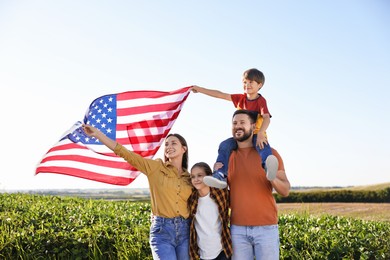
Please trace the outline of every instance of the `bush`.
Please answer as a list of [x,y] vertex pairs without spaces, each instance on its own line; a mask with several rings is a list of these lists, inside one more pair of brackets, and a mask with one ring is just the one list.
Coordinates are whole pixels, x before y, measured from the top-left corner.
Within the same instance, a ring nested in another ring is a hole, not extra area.
[[45,196],[18,194],[1,194],[0,199],[0,259],[7,259],[120,259],[151,259],[148,239],[149,234],[150,204],[143,202],[133,203],[125,201],[118,201],[114,202],[71,198],[65,198],[54,196]]
[[281,250],[281,258],[284,259],[390,259],[390,239],[390,223],[372,222],[333,216],[312,217],[303,215],[284,215],[279,218]]
[[[90,200],[64,197],[21,194],[0,194],[0,259],[152,259],[149,246],[150,208],[150,203],[142,202]],[[281,215],[279,219],[281,250],[281,259],[390,259],[390,223],[364,221],[332,216],[314,217],[303,215]]]
[[314,202],[345,202],[380,203],[390,203],[390,187],[380,190],[374,190],[354,191],[345,189],[337,190],[321,191],[310,191],[290,192],[289,197],[283,197],[278,194],[274,193],[275,200],[279,203],[296,203],[307,202],[305,203]]

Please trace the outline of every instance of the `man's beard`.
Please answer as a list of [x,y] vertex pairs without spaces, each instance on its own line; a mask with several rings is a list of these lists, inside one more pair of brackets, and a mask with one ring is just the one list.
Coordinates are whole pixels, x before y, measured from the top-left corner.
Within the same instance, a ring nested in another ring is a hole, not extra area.
[[240,137],[236,137],[236,135],[234,135],[234,139],[238,142],[242,142],[248,140],[251,136],[252,135],[251,131],[247,131],[244,129],[236,129],[239,130],[243,130],[244,132],[244,134]]

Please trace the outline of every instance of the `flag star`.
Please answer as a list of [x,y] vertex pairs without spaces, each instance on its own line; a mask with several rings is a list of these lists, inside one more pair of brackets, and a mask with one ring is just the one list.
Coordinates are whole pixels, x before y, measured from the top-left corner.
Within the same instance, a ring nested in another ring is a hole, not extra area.
[[103,103],[105,101],[102,99],[100,99],[99,103]]
[[92,115],[92,118],[95,119],[96,115]]
[[94,108],[94,109],[98,109],[99,107],[96,105]]
[[97,143],[100,141],[97,139],[94,141]]
[[106,102],[104,105],[105,109],[108,105]]
[[108,115],[105,113],[103,113],[102,116],[104,118]]
[[108,112],[112,112],[113,109],[111,107],[107,109]]
[[90,140],[89,136],[88,138],[87,136],[85,139],[85,142],[89,142]]
[[110,97],[109,100],[109,102],[112,102],[113,98],[114,97]]
[[112,118],[108,118],[107,121],[109,123],[111,123],[113,119]]
[[99,108],[98,113],[101,113],[102,111],[102,109],[100,109]]
[[109,127],[107,130],[107,133],[111,133],[112,131],[111,127],[110,129]]
[[104,128],[106,127],[106,124],[102,123],[104,124],[101,124],[101,127]]
[[95,121],[98,123],[102,122],[101,121],[101,119],[100,118]]

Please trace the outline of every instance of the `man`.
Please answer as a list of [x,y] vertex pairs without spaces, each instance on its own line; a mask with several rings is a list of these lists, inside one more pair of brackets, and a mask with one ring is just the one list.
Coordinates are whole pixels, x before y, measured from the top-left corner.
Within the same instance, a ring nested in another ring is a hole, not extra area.
[[233,259],[243,260],[256,258],[257,260],[266,259],[279,259],[279,238],[277,208],[275,200],[272,194],[273,189],[282,196],[288,196],[290,188],[290,184],[285,173],[283,161],[277,151],[272,148],[272,153],[278,160],[278,169],[275,180],[269,181],[259,159],[259,155],[253,145],[252,139],[255,126],[256,118],[254,114],[247,110],[236,110],[233,116],[232,123],[232,134],[238,145],[238,149],[233,151],[229,159],[228,182],[230,189],[231,215],[231,231],[233,246]]

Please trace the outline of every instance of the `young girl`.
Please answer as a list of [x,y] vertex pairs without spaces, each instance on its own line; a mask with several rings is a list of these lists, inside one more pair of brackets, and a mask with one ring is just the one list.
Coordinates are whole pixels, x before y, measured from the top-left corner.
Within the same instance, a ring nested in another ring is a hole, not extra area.
[[147,176],[149,184],[151,197],[152,221],[150,231],[150,244],[152,251],[153,259],[189,259],[189,210],[187,207],[187,200],[191,193],[192,189],[189,178],[188,167],[188,149],[187,144],[184,138],[178,134],[169,134],[165,140],[164,157],[164,161],[157,159],[156,160],[144,158],[140,155],[126,149],[122,145],[111,139],[94,127],[87,125],[83,125],[84,132],[88,135],[96,138],[119,156],[125,159],[127,162]]
[[223,189],[212,188],[203,184],[203,177],[212,175],[212,171],[208,164],[200,162],[194,165],[191,169],[190,178],[194,189],[188,201],[188,205],[192,219],[190,226],[190,253],[191,259],[210,259],[221,260],[230,259],[232,252],[232,245],[230,231],[228,226],[229,220],[229,194],[227,188]]

